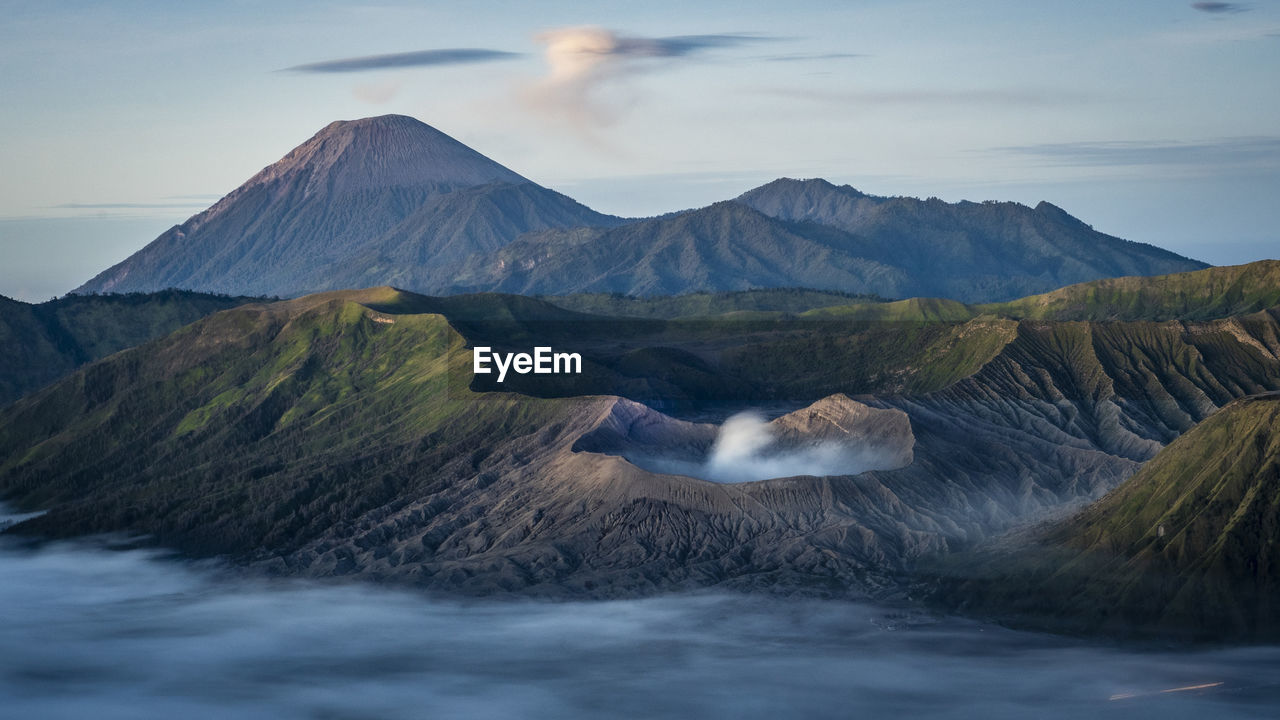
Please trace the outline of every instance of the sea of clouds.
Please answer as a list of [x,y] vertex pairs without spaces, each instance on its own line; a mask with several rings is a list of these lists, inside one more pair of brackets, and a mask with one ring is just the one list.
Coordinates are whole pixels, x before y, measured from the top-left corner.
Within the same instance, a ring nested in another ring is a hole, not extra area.
[[[1269,647],[1191,652],[1130,651],[853,603],[708,594],[606,602],[462,601],[364,585],[248,581],[216,566],[180,562],[143,550],[118,551],[85,544],[56,544],[36,550],[0,544],[0,715],[38,718],[557,718],[759,718],[804,717],[1076,718],[1083,717],[1237,718],[1263,716],[1280,706],[1280,649]],[[1161,691],[1215,683],[1199,690]]]

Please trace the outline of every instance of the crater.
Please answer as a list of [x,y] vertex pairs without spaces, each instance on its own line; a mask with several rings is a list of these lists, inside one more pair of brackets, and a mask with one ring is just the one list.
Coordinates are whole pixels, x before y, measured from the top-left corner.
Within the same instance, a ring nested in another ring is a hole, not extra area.
[[636,402],[619,399],[605,419],[575,444],[573,450],[618,455],[641,468],[654,473],[682,475],[719,483],[738,483],[799,476],[847,476],[875,470],[894,470],[912,463],[914,440],[908,416],[900,410],[875,408],[838,393],[768,422],[759,411],[743,411],[718,424],[688,422],[672,418]]

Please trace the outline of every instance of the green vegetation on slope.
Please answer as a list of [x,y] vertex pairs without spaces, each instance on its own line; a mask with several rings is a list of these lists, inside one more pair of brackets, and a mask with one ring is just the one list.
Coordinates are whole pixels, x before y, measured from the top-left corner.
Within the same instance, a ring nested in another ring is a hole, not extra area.
[[220,296],[184,291],[169,290],[155,293],[135,293],[119,295],[73,295],[33,305],[0,297],[0,406],[70,373],[83,364],[162,336],[209,314],[257,300],[253,298]]
[[799,313],[815,309],[836,306],[847,306],[851,303],[881,303],[883,299],[876,296],[797,288],[777,288],[748,290],[733,292],[697,292],[670,296],[640,297],[614,293],[586,293],[573,295],[545,296],[540,298],[557,306],[579,312],[622,317],[661,319],[716,315],[747,311]]
[[844,306],[827,306],[807,312],[806,316],[842,316],[872,319],[926,321],[961,321],[984,315],[1030,320],[1073,321],[1202,321],[1245,315],[1280,305],[1280,260],[1264,260],[1243,265],[1212,268],[1163,276],[1110,278],[1072,285],[1048,293],[1000,303],[968,305],[949,300],[917,298],[878,305],[855,303]]
[[[370,302],[370,307],[391,312],[432,312],[445,315],[469,343],[525,352],[536,343],[584,354],[585,375],[566,378],[551,376],[509,377],[503,386],[483,377],[476,389],[513,390],[547,398],[589,394],[618,394],[673,413],[748,404],[802,404],[830,394],[919,394],[937,391],[971,375],[1005,352],[1019,367],[1040,368],[1054,356],[1074,364],[1094,358],[1056,392],[1072,394],[1076,388],[1094,388],[1078,400],[1095,404],[1112,391],[1143,401],[1123,407],[1156,432],[1142,443],[1167,442],[1218,406],[1240,395],[1267,389],[1276,342],[1273,315],[1261,313],[1191,324],[1146,322],[1050,322],[981,315],[952,300],[918,299],[827,307],[800,313],[747,310],[740,301],[755,302],[750,292],[707,297],[736,311],[671,319],[610,317],[569,311],[541,299],[495,294],[433,298],[401,292],[394,303]],[[1146,458],[1151,450],[1112,448],[1123,456]],[[1115,435],[1111,428],[1085,428],[1094,436]],[[1019,333],[1025,338],[1017,348],[1004,349]],[[661,307],[664,301],[635,301]]]
[[1173,442],[1119,488],[1074,518],[1029,533],[1014,550],[980,550],[941,563],[947,577],[941,597],[945,603],[1019,623],[1077,632],[1176,637],[1203,640],[1246,639],[1258,640],[1280,638],[1280,487],[1280,393],[1266,393],[1233,402]]
[[[1004,529],[1027,513],[1102,493],[1171,439],[1236,396],[1280,387],[1280,311],[1202,323],[1057,323],[984,317],[962,322],[892,322],[751,313],[677,320],[607,318],[572,312],[533,298],[499,295],[429,298],[384,287],[234,308],[187,326],[167,337],[97,362],[0,412],[0,499],[49,512],[17,530],[59,536],[111,531],[149,534],[156,542],[194,554],[223,554],[290,573],[360,575],[454,589],[577,588],[617,592],[737,580],[765,584],[773,571],[805,583],[822,576],[847,589],[858,580],[849,571],[899,570],[918,555]],[[766,403],[808,403],[834,392],[910,393],[876,401],[910,413],[916,460],[903,469],[839,478],[738,487],[644,474],[616,458],[571,452],[574,442],[603,424],[642,431],[656,418],[634,403],[583,394],[606,392],[708,412]],[[515,343],[524,352],[533,338],[584,355],[589,373],[530,384],[473,382],[466,345]]]
[[1016,335],[1017,323],[1008,320],[978,319],[963,323],[940,323],[849,320],[793,323],[798,329],[785,333],[738,338],[738,343],[720,351],[719,368],[741,379],[746,387],[756,388],[757,394],[770,393],[765,399],[782,400],[840,392],[860,394],[928,393],[942,388],[971,375],[996,356]]
[[759,404],[804,404],[838,392],[855,394],[925,392],[938,389],[976,371],[1014,337],[1015,322],[987,317],[963,322],[930,321],[920,309],[933,307],[932,301],[873,304],[883,312],[790,315],[786,313],[741,311],[709,316],[671,319],[621,318],[574,313],[528,297],[487,294],[427,299],[405,293],[409,307],[445,315],[471,346],[483,345],[511,351],[526,351],[535,343],[582,354],[585,372],[579,376],[511,376],[500,386],[492,376],[477,380],[477,390],[513,390],[541,397],[561,397],[588,394],[619,394],[669,412],[696,411],[710,407]]
[[823,307],[802,313],[802,317],[813,319],[838,319],[867,321],[920,323],[925,322],[964,322],[980,315],[967,306],[954,300],[931,298],[912,298],[891,302],[885,302],[873,304],[865,303]]
[[1003,303],[979,306],[975,310],[1012,317],[1051,320],[1149,320],[1153,321],[1214,319],[1250,313],[1280,305],[1280,260],[1264,260],[1243,265],[1211,268],[1190,272],[1152,277],[1125,277],[1099,280],[1065,287],[1052,292]]
[[244,558],[264,548],[282,554],[372,510],[474,476],[496,438],[510,439],[548,427],[573,402],[536,400],[509,394],[476,394],[467,390],[469,354],[440,315],[384,315],[358,301],[395,301],[395,291],[378,289],[364,293],[335,293],[268,305],[252,305],[213,315],[164,338],[94,364],[0,412],[0,488],[3,499],[52,511],[25,526],[31,532],[59,536],[111,531],[148,533],[161,543],[195,554],[224,553]]
[[[284,574],[355,576],[453,590],[628,594],[733,581],[748,587],[804,586],[828,592],[858,592],[870,574],[920,547],[937,547],[938,524],[869,484],[810,477],[780,484],[719,485],[683,477],[648,474],[618,457],[572,450],[588,432],[636,428],[642,437],[658,423],[679,438],[689,427],[617,398],[538,399],[506,392],[473,392],[465,341],[440,314],[389,311],[434,302],[383,287],[236,308],[205,318],[160,340],[108,357],[0,411],[0,498],[25,509],[49,511],[9,531],[49,537],[120,531],[192,555],[216,555]],[[511,309],[511,318],[568,313],[531,299],[476,296],[477,307]],[[627,359],[638,368],[646,358],[637,352]]]
[[1280,260],[1265,260],[1238,266],[1218,267],[1164,276],[1111,278],[1072,285],[1048,293],[1000,303],[973,305],[937,298],[912,298],[896,301],[817,290],[777,289],[651,297],[636,297],[617,294],[584,294],[544,297],[549,302],[567,309],[592,314],[659,319],[687,318],[755,312],[757,318],[794,314],[806,318],[834,318],[905,322],[961,322],[985,315],[1017,319],[1065,321],[1129,321],[1210,320],[1249,314],[1280,305]]
[[[539,299],[515,295],[485,294],[430,297],[385,288],[363,291],[371,309],[391,313],[439,313],[471,343],[519,351],[546,344],[584,353],[586,374],[571,381],[546,376],[514,378],[503,387],[480,384],[479,389],[511,389],[547,398],[587,394],[619,394],[675,412],[736,403],[806,402],[830,393],[921,393],[940,389],[978,370],[1012,338],[1012,321],[1078,321],[1113,322],[1210,320],[1227,316],[1247,326],[1250,313],[1280,302],[1280,260],[1159,277],[1101,280],[1001,305],[967,306],[952,300],[917,298],[892,302],[854,299],[836,293],[802,290],[760,290],[640,299],[615,295],[581,295]],[[145,341],[213,311],[248,300],[172,292],[153,295],[72,297],[38,306],[7,302],[0,327],[7,355],[0,364],[0,401],[9,400],[51,381],[91,359]],[[1192,372],[1198,357],[1168,358],[1181,372]],[[1228,399],[1239,394],[1233,388],[1215,394]],[[1252,331],[1241,325],[1236,334],[1249,337]],[[1122,334],[1137,331],[1127,325],[1115,331]]]

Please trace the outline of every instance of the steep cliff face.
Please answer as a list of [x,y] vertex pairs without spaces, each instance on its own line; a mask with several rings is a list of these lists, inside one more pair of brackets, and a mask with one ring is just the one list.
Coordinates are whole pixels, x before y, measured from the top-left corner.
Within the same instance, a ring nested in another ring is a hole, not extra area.
[[937,561],[932,569],[941,579],[934,598],[944,604],[1016,623],[1079,632],[1221,640],[1239,638],[1262,640],[1280,637],[1280,558],[1274,550],[1280,531],[1276,500],[1280,475],[1280,394],[1268,393],[1235,400],[1169,445],[1122,486],[1075,517],[1035,529],[982,551]]
[[941,476],[970,491],[965,493],[940,492],[939,498],[957,503],[950,515],[961,529],[959,546],[1047,511],[1095,499],[1119,484],[1168,443],[1237,397],[1280,388],[1280,313],[1270,312],[1199,323],[1019,323],[1016,337],[976,373],[934,393],[878,399],[873,403],[903,409],[910,415],[916,439],[915,463],[899,472],[872,474],[893,490],[916,498],[922,487]]
[[834,443],[856,450],[864,449],[878,455],[878,469],[896,469],[909,465],[913,459],[914,437],[908,415],[902,411],[878,409],[852,399],[842,393],[823,398],[806,407],[776,418],[771,423],[780,447],[787,449],[805,448],[826,443]]

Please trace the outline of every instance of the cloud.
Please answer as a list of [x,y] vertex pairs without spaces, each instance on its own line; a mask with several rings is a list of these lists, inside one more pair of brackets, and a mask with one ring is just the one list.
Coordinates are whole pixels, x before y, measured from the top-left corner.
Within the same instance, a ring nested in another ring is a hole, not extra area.
[[99,210],[112,209],[159,209],[204,207],[208,205],[208,201],[198,200],[194,198],[190,201],[186,202],[156,203],[130,203],[126,202],[114,203],[63,203],[51,207],[58,209],[95,209]]
[[762,93],[800,100],[832,104],[852,104],[868,106],[958,105],[1049,106],[1093,100],[1089,96],[1076,93],[1054,92],[1042,89],[967,89],[949,90],[945,89],[838,91],[785,87],[768,87],[758,89]]
[[616,119],[617,105],[603,97],[601,91],[625,76],[656,67],[654,61],[673,61],[694,56],[707,51],[775,39],[757,35],[735,34],[718,34],[653,37],[626,36],[600,27],[567,27],[542,32],[534,38],[545,47],[544,54],[549,70],[547,75],[526,89],[523,97],[531,108],[565,121],[577,129],[587,131],[610,123]]
[[311,73],[343,73],[428,66],[466,64],[514,59],[523,56],[519,53],[481,48],[453,48],[355,57],[311,63],[289,67],[284,71]]
[[1032,156],[1054,165],[1071,166],[1170,166],[1228,168],[1280,168],[1280,136],[1249,136],[1194,142],[1113,141],[1054,143],[996,148],[1000,152]]
[[[927,717],[948,720],[985,716],[1063,718],[1152,716],[1230,719],[1253,717],[1275,693],[1275,647],[1161,651],[1060,638],[927,613],[895,601],[883,606],[845,599],[820,601],[800,593],[669,593],[643,599],[551,602],[526,598],[451,598],[368,583],[266,582],[237,577],[220,565],[175,562],[156,552],[46,543],[28,551],[0,544],[0,610],[11,620],[0,625],[0,694],[9,717],[235,717],[244,720],[315,718],[493,717],[574,720],[610,714],[652,718]],[[695,575],[716,567],[714,557],[743,549],[707,547],[688,558]],[[1155,693],[1161,689],[1226,680],[1229,685],[1193,693]],[[732,524],[741,534],[762,532],[744,521]],[[1137,695],[1137,699],[1107,702],[1117,692]],[[849,512],[837,497],[826,512]],[[856,535],[817,541],[854,544]],[[661,528],[680,539],[682,527]]]
[[771,62],[819,61],[850,59],[869,57],[868,55],[857,53],[823,53],[815,54],[793,53],[791,54],[767,56],[762,59]]
[[1214,14],[1235,13],[1247,11],[1249,7],[1238,3],[1220,2],[1193,2],[1190,6],[1194,9],[1202,12]]

